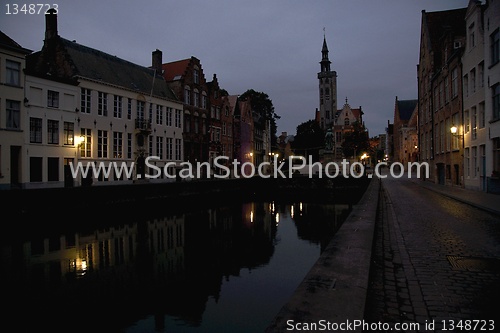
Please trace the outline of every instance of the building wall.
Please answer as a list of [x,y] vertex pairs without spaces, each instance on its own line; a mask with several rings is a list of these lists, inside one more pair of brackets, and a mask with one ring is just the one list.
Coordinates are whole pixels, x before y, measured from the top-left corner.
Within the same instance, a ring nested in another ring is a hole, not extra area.
[[[22,182],[22,170],[25,166],[26,162],[22,157],[22,152],[24,144],[24,136],[23,129],[26,128],[27,121],[25,117],[24,89],[25,79],[23,72],[25,65],[25,55],[28,51],[21,48],[15,49],[0,45],[0,85],[0,108],[1,112],[0,123],[0,189],[8,189],[19,186]],[[12,69],[6,69],[9,62],[9,68],[12,63],[15,64],[13,81],[6,76]],[[9,109],[13,107],[18,110],[12,112],[18,114],[13,118],[8,118]]]
[[[27,75],[26,86],[26,95],[29,101],[26,111],[27,122],[40,123],[41,127],[39,131],[28,125],[24,133],[26,145],[24,158],[27,162],[23,169],[23,183],[25,188],[55,187],[108,184],[120,184],[131,183],[147,174],[149,182],[172,181],[167,175],[174,175],[182,159],[182,104],[172,101],[145,95],[125,89],[80,78],[78,86],[60,83]],[[125,176],[125,169],[121,179],[113,167],[109,178],[103,174],[96,179],[85,181],[80,173],[76,178],[71,169],[70,162],[74,164],[73,171],[79,162],[86,168],[88,163],[103,164],[107,168],[114,163],[119,167],[125,164],[128,169],[133,171],[130,178]],[[141,155],[145,158],[152,157],[148,162],[151,167],[138,177],[138,159]],[[56,107],[48,105],[48,92],[56,92],[59,98]],[[57,140],[49,135],[49,122],[57,122]],[[90,93],[90,103],[88,109],[82,104],[83,90]],[[144,114],[139,116],[137,105],[144,102]],[[121,100],[121,113],[115,106],[115,97]],[[66,132],[67,126],[71,126],[74,131]],[[168,162],[168,170],[163,169]]]
[[470,2],[465,22],[467,36],[465,50],[462,60],[463,76],[463,112],[464,126],[459,129],[459,135],[463,134],[464,146],[464,184],[465,188],[480,190],[486,190],[486,186],[485,169],[486,165],[485,146],[488,139],[488,132],[486,124],[485,103],[484,31],[483,20],[483,7],[480,3]]
[[[432,13],[429,17],[425,11],[422,12],[421,44],[420,49],[420,61],[418,66],[419,132],[420,161],[429,163],[430,169],[430,180],[436,183],[459,186],[463,186],[463,145],[459,136],[453,136],[450,130],[452,124],[460,124],[463,104],[462,97],[462,69],[461,61],[465,40],[461,23],[457,22],[465,13],[464,9]],[[445,30],[430,31],[429,29],[442,29],[444,21],[455,26]],[[441,21],[437,25],[435,21]]]
[[26,162],[23,166],[22,179],[23,187],[28,188],[75,186],[78,182],[71,175],[68,169],[70,163],[76,163],[78,159],[78,144],[76,139],[79,135],[77,122],[80,94],[78,86],[48,80],[27,75],[25,89],[28,102],[25,111],[26,124],[24,132],[25,149],[23,151],[23,158]]
[[[500,89],[500,63],[498,58],[500,19],[500,4],[498,0],[493,1],[491,0],[488,7],[484,10],[484,21],[485,23],[484,34],[485,48],[484,46],[485,60],[485,106],[487,123],[489,135],[489,140],[487,140],[485,150],[487,155],[486,160],[486,168],[487,188],[488,192],[500,193],[500,99],[498,92]],[[494,47],[496,56],[493,60],[492,53]],[[487,158],[491,155],[491,159]]]

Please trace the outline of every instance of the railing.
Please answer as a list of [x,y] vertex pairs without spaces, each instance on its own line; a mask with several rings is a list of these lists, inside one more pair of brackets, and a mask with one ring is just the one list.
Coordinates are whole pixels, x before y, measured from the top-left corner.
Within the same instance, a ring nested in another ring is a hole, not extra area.
[[135,120],[135,129],[143,130],[147,130],[150,131],[151,129],[151,120],[149,119],[143,118],[139,118]]

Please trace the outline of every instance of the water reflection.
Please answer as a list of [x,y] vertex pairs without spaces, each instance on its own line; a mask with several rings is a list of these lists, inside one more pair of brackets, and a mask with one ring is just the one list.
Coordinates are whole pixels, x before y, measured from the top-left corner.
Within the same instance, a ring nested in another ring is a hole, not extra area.
[[349,212],[349,206],[305,203],[261,202],[251,202],[235,205],[193,209],[188,211],[144,217],[131,214],[114,219],[108,218],[91,222],[103,226],[89,230],[89,222],[84,217],[74,228],[62,227],[60,221],[33,235],[28,227],[51,222],[40,216],[26,222],[26,232],[2,240],[3,299],[7,302],[4,325],[14,325],[16,331],[48,330],[52,331],[159,332],[191,331],[214,332],[232,324],[237,331],[262,332],[305,275]]

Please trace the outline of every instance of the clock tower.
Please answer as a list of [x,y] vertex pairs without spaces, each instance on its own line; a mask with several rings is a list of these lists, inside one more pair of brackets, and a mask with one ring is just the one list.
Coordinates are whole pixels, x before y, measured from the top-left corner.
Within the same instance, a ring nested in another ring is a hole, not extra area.
[[326,41],[326,36],[324,36],[322,51],[322,59],[320,62],[321,71],[317,75],[319,82],[319,101],[320,99],[318,117],[321,128],[325,130],[333,126],[335,119],[335,115],[337,112],[337,72],[331,70],[331,62],[329,59],[328,53],[329,53]]

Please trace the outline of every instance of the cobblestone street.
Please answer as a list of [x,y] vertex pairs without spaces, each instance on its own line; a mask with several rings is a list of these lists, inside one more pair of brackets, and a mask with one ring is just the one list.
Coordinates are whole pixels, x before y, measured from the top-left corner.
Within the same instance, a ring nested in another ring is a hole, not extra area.
[[[486,320],[484,329],[489,331],[500,326],[500,313],[497,308],[500,297],[500,216],[449,197],[423,186],[423,182],[417,179],[396,179],[388,177],[382,180],[378,216],[375,232],[369,288],[367,298],[365,316],[366,322],[403,323],[419,323],[421,332],[440,331],[474,331],[465,327],[452,329],[452,325],[461,325],[467,320]],[[495,327],[491,326],[490,320],[494,320]],[[434,323],[435,327],[429,326]]]

